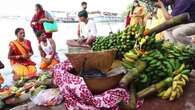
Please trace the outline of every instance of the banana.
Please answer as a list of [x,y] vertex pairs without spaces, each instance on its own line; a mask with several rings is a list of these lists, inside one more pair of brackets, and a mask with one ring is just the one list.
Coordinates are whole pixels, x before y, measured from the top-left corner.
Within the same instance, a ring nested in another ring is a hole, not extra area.
[[180,74],[185,67],[185,64],[184,63],[179,67],[178,71]]
[[171,72],[173,72],[173,68],[169,62],[167,61],[163,61],[163,65],[164,63],[165,65],[166,66],[168,71]]
[[176,97],[179,98],[180,98],[182,94],[178,88],[176,88]]
[[165,90],[161,92],[157,95],[160,97],[162,97],[166,91]]
[[181,74],[188,75],[190,72],[190,70],[186,69],[184,69],[181,73]]
[[170,96],[172,91],[172,87],[169,87],[165,92],[162,97],[162,99],[168,99]]
[[172,101],[176,98],[177,93],[174,89],[171,93],[169,100]]
[[131,58],[124,56],[125,60],[129,61],[130,62],[135,62],[135,60]]
[[161,64],[161,63],[160,61],[155,64],[158,68]]
[[130,65],[125,62],[121,62],[122,66],[126,68],[127,69],[132,69],[134,67]]
[[137,55],[132,51],[129,52],[124,55],[124,56],[128,58],[135,59],[139,58],[138,57],[138,55]]
[[150,63],[150,65],[155,64],[159,62],[159,61],[155,59],[151,61],[150,61],[149,65]]
[[177,82],[175,81],[173,81],[172,86],[173,90],[175,90],[177,86]]
[[186,83],[186,82],[184,78],[181,78],[181,80],[184,84],[185,87]]
[[185,78],[185,81],[189,81],[189,79],[187,75],[181,74],[183,75],[181,75],[184,80]]
[[187,84],[185,82],[181,81],[174,81],[178,84],[177,85],[185,86]]
[[181,85],[178,85],[176,89],[178,89],[181,95],[183,94],[183,89]]
[[180,74],[179,74],[175,76],[173,80],[176,81],[180,79],[182,75]]

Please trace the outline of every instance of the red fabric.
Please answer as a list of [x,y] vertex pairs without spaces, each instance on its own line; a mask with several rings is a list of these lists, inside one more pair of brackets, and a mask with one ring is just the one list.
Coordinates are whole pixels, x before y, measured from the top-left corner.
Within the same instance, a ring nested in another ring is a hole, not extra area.
[[130,25],[131,18],[132,17],[128,16],[126,18],[126,23],[125,27],[128,27],[126,26]]
[[[52,38],[52,33],[46,33],[44,29],[43,23],[39,23],[38,21],[43,18],[45,18],[45,11],[43,10],[39,13],[34,15],[31,21],[31,27],[36,31],[34,32],[39,31],[41,31],[45,32],[47,38]],[[32,22],[37,22],[34,26],[32,23]]]
[[[21,60],[11,60],[11,64],[20,63],[18,64],[29,65],[36,65],[34,62],[29,59],[27,60],[19,59]],[[10,46],[11,49],[12,47],[13,53],[12,54],[13,56],[22,55],[22,54],[19,50],[14,44],[13,42],[10,42],[9,46]],[[31,43],[29,40],[25,40],[24,43],[26,51],[30,52],[28,51],[32,50]]]

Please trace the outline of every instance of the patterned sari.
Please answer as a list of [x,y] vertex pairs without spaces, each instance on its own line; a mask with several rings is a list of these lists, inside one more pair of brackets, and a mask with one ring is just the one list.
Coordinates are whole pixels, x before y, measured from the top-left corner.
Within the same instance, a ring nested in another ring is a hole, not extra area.
[[[15,60],[11,59],[10,61],[13,71],[14,72],[16,76],[21,77],[25,77],[30,78],[36,76],[36,70],[35,66],[36,64],[32,61],[30,60],[32,59],[21,59]],[[13,41],[11,41],[10,44],[10,49],[11,47],[13,51],[12,55],[14,56],[21,55],[28,55],[31,49],[31,45],[30,41],[26,40],[25,39],[24,43],[20,43],[19,41],[15,40]]]
[[[117,88],[105,91],[104,93],[97,95],[93,95],[89,89],[88,88],[83,78],[79,76],[74,75],[69,72],[72,68],[72,66],[68,60],[65,61],[54,66],[53,71],[54,84],[56,84],[59,88],[61,93],[64,97],[65,103],[65,110],[120,110],[118,106],[116,105],[121,101],[123,101],[127,103],[129,99],[129,95],[126,90],[121,88]],[[138,108],[142,105],[143,101],[137,101],[137,108]]]

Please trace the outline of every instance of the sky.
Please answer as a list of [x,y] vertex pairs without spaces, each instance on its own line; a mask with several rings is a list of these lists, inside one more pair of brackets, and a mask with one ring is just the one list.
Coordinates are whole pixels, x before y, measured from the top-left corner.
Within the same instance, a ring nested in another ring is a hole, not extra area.
[[0,16],[5,15],[10,15],[8,14],[14,15],[12,14],[19,15],[27,15],[25,16],[32,15],[34,12],[34,5],[37,3],[39,3],[43,5],[44,9],[48,10],[49,11],[53,10],[70,11],[79,11],[81,8],[80,4],[82,1],[86,1],[88,4],[88,11],[100,10],[101,11],[109,11],[121,13],[125,10],[127,6],[133,0],[0,0]]

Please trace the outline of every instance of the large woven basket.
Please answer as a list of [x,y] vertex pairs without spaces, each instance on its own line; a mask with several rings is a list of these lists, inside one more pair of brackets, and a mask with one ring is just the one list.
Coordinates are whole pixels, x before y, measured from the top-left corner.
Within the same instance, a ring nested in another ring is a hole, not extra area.
[[70,61],[72,65],[75,69],[77,73],[80,73],[82,68],[83,63],[85,62],[84,69],[86,71],[91,69],[95,69],[99,70],[103,72],[107,72],[110,68],[111,67],[114,60],[116,54],[116,50],[108,50],[104,51],[100,51],[96,52],[91,51],[83,52],[85,51],[81,52],[67,53],[66,55],[67,57]]
[[84,79],[90,91],[94,94],[99,94],[106,91],[107,90],[112,89],[118,86],[119,83],[121,79],[124,75],[124,73],[126,73],[124,68],[118,68],[114,69],[107,73],[108,76],[106,77],[88,78],[90,79],[84,78]]

